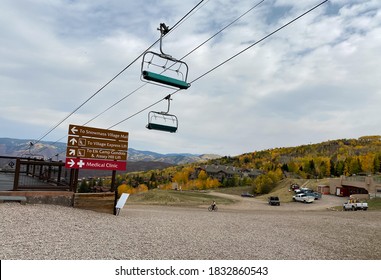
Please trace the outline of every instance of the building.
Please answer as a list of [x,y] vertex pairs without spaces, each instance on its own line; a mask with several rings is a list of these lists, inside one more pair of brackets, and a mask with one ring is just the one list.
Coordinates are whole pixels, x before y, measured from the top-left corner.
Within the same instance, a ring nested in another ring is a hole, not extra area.
[[195,173],[192,177],[196,179],[201,171],[204,171],[210,177],[214,179],[218,179],[221,183],[224,179],[228,179],[236,177],[240,179],[242,179],[246,177],[251,178],[255,178],[260,175],[263,174],[263,171],[256,169],[246,169],[238,168],[233,166],[219,165],[205,165],[199,167],[195,169]]
[[381,197],[381,178],[378,176],[342,176],[339,178],[332,178],[330,181],[330,194],[334,194],[338,196],[355,196],[359,198]]

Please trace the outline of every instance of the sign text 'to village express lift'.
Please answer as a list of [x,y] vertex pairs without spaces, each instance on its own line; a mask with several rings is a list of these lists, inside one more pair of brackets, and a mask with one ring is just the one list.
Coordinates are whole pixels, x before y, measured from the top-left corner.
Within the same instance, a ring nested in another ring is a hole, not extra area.
[[[160,33],[160,53],[150,51],[144,52],[141,68],[141,77],[144,81],[165,87],[174,88],[180,90],[188,89],[191,84],[187,82],[188,74],[188,65],[184,62],[174,58],[169,55],[164,53],[162,49],[162,38],[171,30],[162,22],[159,29]],[[150,129],[159,130],[169,132],[176,132],[178,127],[178,121],[176,116],[169,114],[170,95],[164,98],[168,100],[168,110],[165,112],[159,112],[153,111],[149,112],[147,128]]]

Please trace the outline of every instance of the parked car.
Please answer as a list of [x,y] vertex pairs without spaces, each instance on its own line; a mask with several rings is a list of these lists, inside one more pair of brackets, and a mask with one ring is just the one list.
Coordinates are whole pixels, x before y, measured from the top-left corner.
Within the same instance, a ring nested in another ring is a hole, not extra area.
[[240,195],[243,197],[254,197],[254,195],[247,192],[243,193]]
[[296,190],[295,189],[295,194],[300,194],[302,193],[308,195],[306,196],[310,196],[314,197],[314,201],[315,200],[321,199],[322,195],[319,193],[314,191],[314,190],[307,188],[301,188]]
[[299,189],[296,189],[294,190],[295,194],[299,194],[303,193],[303,191]]
[[269,205],[270,205],[280,206],[280,201],[278,196],[270,196],[269,198],[268,196],[268,201]]
[[351,200],[351,199],[349,200],[343,204],[343,210],[346,211],[350,210],[353,211],[362,210],[366,211],[368,208],[368,204],[365,202],[357,202],[357,200]]
[[311,203],[316,199],[312,196],[309,196],[304,193],[300,193],[298,194],[297,194],[293,196],[293,200],[296,201],[306,203]]
[[322,198],[322,194],[321,194],[317,192],[308,192],[304,194],[308,195],[306,196],[310,196],[314,197],[315,200],[321,199]]

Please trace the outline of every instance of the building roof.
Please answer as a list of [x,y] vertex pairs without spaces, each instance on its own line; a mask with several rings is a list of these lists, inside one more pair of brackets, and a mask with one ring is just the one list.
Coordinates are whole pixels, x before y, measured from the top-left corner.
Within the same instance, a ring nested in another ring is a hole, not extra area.
[[264,173],[263,172],[263,171],[256,169],[244,169],[232,166],[222,165],[203,165],[205,166],[200,166],[200,168],[209,174],[216,174],[220,172],[221,172],[232,175],[238,174],[238,175],[242,174],[246,174],[250,176],[258,176]]

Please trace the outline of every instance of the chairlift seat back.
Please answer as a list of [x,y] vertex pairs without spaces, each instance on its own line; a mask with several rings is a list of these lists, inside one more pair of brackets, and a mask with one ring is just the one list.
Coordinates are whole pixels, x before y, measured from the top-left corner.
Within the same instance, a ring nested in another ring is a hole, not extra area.
[[170,56],[157,53],[151,51],[147,51],[143,56],[141,67],[141,79],[156,84],[173,88],[186,89],[190,87],[190,83],[187,82],[188,70],[188,65],[184,62],[176,59]]
[[148,123],[146,127],[147,128],[151,130],[158,130],[173,133],[177,131],[178,127],[178,120],[176,116],[174,115],[163,112],[159,112],[151,111],[148,115]]

